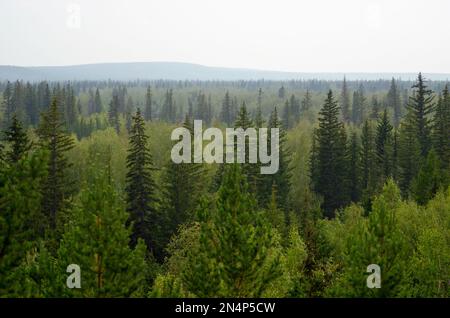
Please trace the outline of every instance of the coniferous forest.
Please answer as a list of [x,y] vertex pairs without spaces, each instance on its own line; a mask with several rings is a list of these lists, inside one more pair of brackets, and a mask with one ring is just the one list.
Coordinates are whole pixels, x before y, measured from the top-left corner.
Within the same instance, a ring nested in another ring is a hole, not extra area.
[[[175,81],[171,80],[99,81],[0,81],[0,297],[387,297],[450,297],[450,87],[446,81],[430,80],[419,73],[415,80],[307,80]],[[279,128],[279,168],[276,174],[261,174],[257,164],[173,163],[170,155],[172,147],[171,132],[178,127],[184,127],[193,133],[193,120],[202,120],[204,127]],[[381,286],[370,288],[368,278],[373,272],[367,268],[374,264],[380,269]],[[76,264],[81,275],[80,286],[70,280]]]

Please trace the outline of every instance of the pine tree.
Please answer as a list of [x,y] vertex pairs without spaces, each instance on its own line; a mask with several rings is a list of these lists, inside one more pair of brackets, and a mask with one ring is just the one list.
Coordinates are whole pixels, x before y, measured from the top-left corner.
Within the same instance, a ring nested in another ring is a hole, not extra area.
[[58,107],[59,101],[55,96],[48,111],[42,114],[40,125],[37,131],[40,141],[41,147],[49,152],[49,159],[47,169],[47,177],[42,186],[43,196],[42,209],[48,218],[50,227],[54,229],[57,223],[58,213],[64,209],[65,205],[65,200],[70,192],[71,183],[67,175],[67,170],[70,166],[66,156],[66,152],[73,148],[73,139],[67,132],[64,120],[64,116]]
[[352,113],[352,121],[355,125],[359,125],[363,122],[364,118],[364,113],[365,103],[366,99],[364,95],[364,88],[362,84],[361,84],[358,89],[358,90],[354,92],[353,96]]
[[287,130],[288,130],[292,127],[291,122],[292,124],[290,109],[289,101],[287,100],[286,100],[283,108],[282,119],[283,127]]
[[[360,209],[355,210],[354,206],[347,208],[344,214],[352,224],[345,225],[347,233],[341,233],[344,237],[342,259],[342,271],[336,283],[332,288],[333,292],[330,296],[349,297],[377,297],[384,298],[397,296],[401,287],[401,282],[404,277],[405,261],[407,254],[405,235],[401,231],[397,215],[398,209],[402,204],[399,190],[393,181],[389,179],[382,192],[374,201],[372,210],[366,220],[362,218]],[[381,269],[381,288],[367,288],[366,284],[367,276],[366,270],[369,264],[379,265]]]
[[103,109],[102,101],[100,95],[98,87],[96,90],[94,101],[94,105],[95,105],[94,109],[95,113],[101,113]]
[[349,123],[350,119],[350,98],[346,80],[344,76],[343,83],[341,94],[340,105],[341,103],[342,116],[344,123]]
[[299,101],[294,97],[296,96],[292,94],[289,100],[289,113],[292,118],[292,127],[297,124],[300,118],[300,106]]
[[450,102],[450,96],[448,88],[448,85],[446,85],[442,93],[442,97],[439,98],[433,120],[433,133],[432,133],[434,149],[435,149],[444,169],[448,169],[450,166]]
[[380,104],[378,101],[377,97],[375,96],[376,95],[372,96],[372,102],[371,100],[372,107],[372,111],[370,115],[370,118],[376,120],[378,120],[380,111]]
[[258,93],[257,106],[255,118],[255,124],[257,128],[261,128],[263,126],[264,122],[264,120],[262,114],[262,90],[263,89],[259,88]]
[[418,204],[424,205],[435,196],[438,191],[444,186],[444,176],[441,172],[441,164],[437,155],[433,148],[427,156],[425,162],[412,182],[411,188],[411,192],[413,197]]
[[188,260],[182,275],[183,281],[188,290],[198,297],[262,297],[268,290],[272,282],[281,274],[279,258],[273,236],[273,232],[262,214],[257,211],[255,200],[249,193],[245,179],[241,174],[239,165],[234,164],[227,167],[215,204],[211,207],[204,203],[198,210],[200,225],[199,247],[188,252]]
[[140,238],[144,239],[148,249],[157,255],[161,251],[162,247],[158,245],[157,214],[156,185],[152,173],[154,169],[151,155],[148,146],[148,137],[145,133],[145,123],[139,109],[133,117],[133,122],[129,138],[129,148],[127,158],[126,190],[127,198],[127,210],[130,215],[129,221],[133,223],[133,231],[131,237],[131,243],[134,247]]
[[131,96],[129,96],[127,102],[125,112],[125,124],[128,134],[131,130],[132,122],[132,114],[134,110],[134,104]]
[[399,184],[403,194],[407,194],[410,189],[411,183],[419,170],[422,159],[421,156],[421,145],[413,125],[414,119],[412,118],[414,115],[410,110],[406,115],[405,119],[400,126],[399,132],[398,153],[399,179]]
[[31,142],[30,142],[26,132],[23,127],[21,122],[18,120],[16,115],[14,114],[11,121],[11,125],[8,130],[4,132],[5,137],[5,141],[10,145],[9,149],[6,153],[6,161],[11,164],[17,163],[22,157],[24,157],[31,147]]
[[387,100],[388,106],[393,108],[394,112],[394,127],[398,127],[402,115],[401,112],[401,106],[399,90],[398,91],[397,85],[394,79],[395,78],[392,78],[391,83],[391,85],[387,95]]
[[362,199],[364,206],[370,209],[371,201],[372,197],[376,192],[376,184],[377,178],[376,165],[375,142],[375,137],[373,131],[372,123],[365,119],[362,129],[361,138],[361,171],[362,193]]
[[170,89],[166,91],[164,102],[161,111],[161,116],[160,114],[161,119],[167,122],[174,122],[175,120],[176,112],[176,108],[174,104],[173,97],[173,91],[174,90]]
[[323,106],[319,113],[319,127],[316,131],[315,137],[317,141],[316,145],[317,151],[316,157],[318,162],[316,171],[318,176],[312,176],[313,180],[316,180],[315,191],[319,194],[323,196],[323,207],[327,216],[330,217],[334,216],[334,210],[345,205],[348,201],[348,196],[346,180],[347,176],[346,144],[344,127],[338,118],[340,110],[336,102],[333,97],[332,91],[330,90]]
[[276,199],[279,208],[287,214],[290,206],[289,203],[289,197],[291,182],[290,154],[286,144],[286,132],[278,116],[277,109],[276,106],[269,119],[268,128],[269,128],[268,135],[268,149],[271,153],[272,149],[270,148],[271,140],[270,130],[277,128],[279,129],[279,143],[278,147],[279,159],[279,169],[275,174],[269,175],[265,175],[263,178],[264,185],[259,186],[258,194],[259,192],[258,200],[260,206],[267,207],[273,187],[276,187]]
[[[175,163],[170,159],[166,166],[163,177],[165,185],[165,193],[166,209],[169,221],[168,235],[169,239],[175,233],[178,226],[194,218],[194,210],[199,200],[200,194],[203,170],[201,164],[189,163]],[[191,132],[191,141],[193,144],[193,130],[191,117],[186,116],[183,126]],[[193,156],[193,145],[191,145],[191,156]]]
[[379,186],[383,186],[387,179],[387,178],[392,176],[392,136],[392,132],[393,128],[389,121],[386,108],[381,118],[379,119],[376,132],[375,143],[375,152],[377,169],[378,183]]
[[116,131],[118,135],[120,131],[119,111],[119,98],[117,94],[113,95],[112,99],[109,105],[108,117],[109,123]]
[[406,129],[411,130],[411,133],[415,134],[419,142],[421,151],[421,156],[425,157],[430,148],[431,119],[428,117],[432,111],[434,106],[433,101],[434,98],[432,90],[428,89],[423,78],[421,73],[419,73],[416,83],[412,87],[414,90],[414,94],[409,99],[407,107],[409,115],[406,119],[408,121]]
[[233,117],[232,102],[228,90],[225,95],[224,99],[222,103],[222,108],[220,116],[221,121],[225,123],[227,126],[231,126],[233,122]]
[[149,85],[147,88],[145,104],[144,119],[147,121],[151,121],[152,119],[152,95],[151,88]]
[[76,106],[76,100],[74,94],[73,88],[68,84],[65,90],[65,118],[67,126],[70,131],[72,131],[76,124],[78,118],[78,114]]
[[357,135],[354,131],[351,135],[350,141],[348,149],[349,167],[349,174],[348,178],[349,182],[349,188],[350,198],[352,202],[357,202],[360,200],[361,192],[361,174],[360,169],[361,165],[360,158],[360,154],[361,150],[358,141]]
[[16,276],[18,267],[23,261],[28,250],[35,246],[37,241],[42,237],[42,229],[44,217],[41,213],[41,182],[45,179],[46,171],[46,153],[39,151],[23,157],[13,165],[6,165],[0,164],[0,294],[4,297],[23,297],[23,295],[12,295],[12,289],[17,282]]
[[284,99],[285,97],[286,91],[284,87],[285,86],[281,86],[279,90],[278,91],[278,96],[280,99]]
[[65,289],[66,296],[79,297],[144,297],[146,288],[146,277],[148,270],[145,260],[146,248],[143,240],[138,240],[135,249],[130,249],[129,244],[131,229],[125,225],[128,217],[124,204],[120,199],[106,173],[102,173],[93,169],[90,185],[82,189],[77,202],[71,212],[71,219],[62,238],[58,252],[58,263],[63,272],[68,264],[76,264],[80,266],[82,279],[80,289]]
[[8,81],[7,80],[6,86],[3,92],[3,120],[2,125],[3,129],[7,129],[10,125],[10,122],[13,115],[15,111],[13,101],[13,89],[12,84]]
[[24,101],[26,114],[27,122],[33,126],[38,124],[39,115],[39,111],[37,107],[36,96],[35,87],[28,82],[27,83],[25,89],[25,94]]

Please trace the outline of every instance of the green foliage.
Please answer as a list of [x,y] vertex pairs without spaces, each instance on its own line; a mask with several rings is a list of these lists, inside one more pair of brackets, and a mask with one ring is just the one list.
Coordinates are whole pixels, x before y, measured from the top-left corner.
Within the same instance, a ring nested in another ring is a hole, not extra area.
[[334,215],[334,210],[346,204],[348,200],[346,180],[347,173],[346,150],[346,134],[343,125],[338,119],[339,113],[339,107],[334,99],[331,89],[320,112],[319,125],[315,135],[317,146],[314,156],[317,167],[313,172],[317,174],[312,176],[313,187],[316,192],[323,196],[323,208],[326,214],[325,215],[329,217]]
[[130,145],[127,158],[127,165],[128,171],[126,177],[127,210],[130,214],[130,220],[133,224],[133,231],[131,237],[131,243],[134,247],[140,238],[144,240],[148,249],[158,255],[161,250],[158,240],[160,233],[159,227],[156,202],[156,185],[152,175],[153,166],[152,159],[148,146],[148,137],[145,132],[145,124],[138,108],[135,116],[133,116],[133,123],[130,134],[129,141]]
[[28,250],[35,246],[38,239],[43,236],[44,217],[41,211],[41,198],[42,200],[40,185],[42,181],[46,176],[46,161],[47,157],[44,152],[36,152],[19,160],[12,165],[4,165],[0,166],[0,294],[7,294],[14,285],[14,272],[21,262]]
[[49,158],[47,166],[47,177],[42,186],[42,211],[47,216],[49,225],[51,229],[55,229],[57,224],[58,215],[65,207],[66,199],[70,192],[71,188],[71,183],[67,176],[67,170],[70,166],[66,154],[72,148],[74,142],[72,138],[67,132],[64,120],[63,115],[59,109],[59,100],[55,96],[47,112],[42,114],[41,122],[37,132],[41,147],[49,152]]
[[217,201],[212,210],[205,203],[199,210],[199,216],[201,223],[198,251],[191,251],[188,264],[183,274],[183,282],[189,291],[200,297],[257,297],[263,295],[270,283],[280,275],[280,267],[278,257],[272,254],[272,250],[275,246],[272,240],[273,234],[263,216],[256,211],[255,201],[248,192],[247,185],[237,165],[231,165],[226,171],[221,188],[219,189]]
[[61,241],[58,253],[58,262],[62,271],[70,264],[76,264],[80,266],[82,288],[67,290],[68,296],[101,297],[130,297],[143,296],[146,289],[146,281],[147,267],[145,259],[146,249],[144,242],[140,239],[132,250],[129,246],[131,229],[124,226],[128,217],[124,205],[108,180],[107,176],[98,174],[90,184],[88,188],[80,193],[78,200],[71,213],[71,219]]
[[31,144],[28,137],[26,132],[23,127],[21,122],[17,118],[16,114],[14,114],[11,121],[11,125],[8,130],[4,132],[5,137],[5,141],[10,145],[9,149],[6,153],[6,161],[13,164],[19,161],[31,148]]

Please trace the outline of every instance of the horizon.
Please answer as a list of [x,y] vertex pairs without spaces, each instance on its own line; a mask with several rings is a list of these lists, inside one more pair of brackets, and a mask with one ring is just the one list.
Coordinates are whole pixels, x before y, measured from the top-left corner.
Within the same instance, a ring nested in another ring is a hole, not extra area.
[[[407,73],[450,73],[450,44],[444,40],[450,29],[446,22],[446,12],[450,12],[450,2],[442,0],[431,0],[425,4],[420,1],[399,1],[373,0],[365,2],[349,0],[337,3],[329,0],[320,0],[315,2],[282,0],[275,4],[269,1],[239,1],[213,2],[202,0],[189,1],[169,0],[164,2],[135,0],[131,4],[122,0],[103,1],[69,0],[60,1],[46,0],[35,2],[18,0],[0,2],[0,34],[6,44],[0,52],[0,64],[25,67],[38,66],[62,66],[107,63],[128,63],[132,61],[172,61],[218,67],[286,72],[327,73]],[[422,27],[416,28],[419,16]]]

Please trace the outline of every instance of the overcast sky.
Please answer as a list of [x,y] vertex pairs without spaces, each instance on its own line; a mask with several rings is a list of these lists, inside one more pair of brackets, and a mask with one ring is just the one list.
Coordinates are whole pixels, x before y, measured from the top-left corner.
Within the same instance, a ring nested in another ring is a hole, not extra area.
[[212,66],[236,67],[305,72],[425,72],[450,73],[450,0],[308,0],[97,0],[0,0],[0,64],[29,66],[62,65],[108,62],[167,61],[191,62]]

